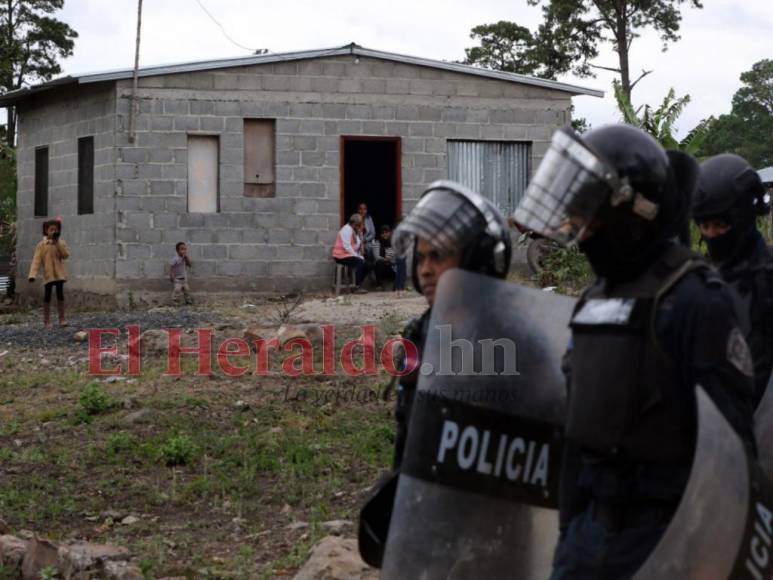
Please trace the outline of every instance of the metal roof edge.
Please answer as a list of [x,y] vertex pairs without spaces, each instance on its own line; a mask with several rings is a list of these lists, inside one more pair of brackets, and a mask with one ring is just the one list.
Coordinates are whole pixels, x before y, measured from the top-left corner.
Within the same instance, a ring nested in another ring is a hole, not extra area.
[[[343,55],[352,53],[348,44],[346,47],[341,47],[249,56],[245,57],[234,57],[205,61],[197,61],[185,63],[169,64],[140,67],[138,77],[158,76],[168,74],[175,74],[208,70],[284,62]],[[78,75],[78,82],[83,84],[132,78],[134,69],[119,69],[119,70],[90,73]]]
[[354,47],[352,53],[361,56],[376,58],[415,65],[441,69],[462,74],[468,74],[512,82],[516,82],[561,91],[598,97],[604,97],[604,91],[556,81],[514,73],[492,70],[459,63],[448,62],[381,51],[360,47]]
[[[366,57],[443,70],[509,82],[513,82],[580,95],[603,97],[604,91],[576,85],[513,73],[499,71],[462,64],[442,61],[365,48],[354,43],[343,46],[325,49],[319,49],[201,61],[140,67],[138,77],[145,77],[228,68],[304,60],[351,54]],[[0,96],[0,106],[12,105],[23,100],[29,96],[58,86],[75,83],[86,84],[130,79],[133,75],[133,69],[117,69],[117,70],[70,75],[52,80],[38,85],[15,90]]]

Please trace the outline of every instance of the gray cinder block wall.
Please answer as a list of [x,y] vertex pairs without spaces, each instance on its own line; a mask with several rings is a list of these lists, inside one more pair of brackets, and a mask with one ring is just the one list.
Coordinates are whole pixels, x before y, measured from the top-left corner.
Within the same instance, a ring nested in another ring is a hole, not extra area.
[[[447,139],[530,141],[533,169],[545,152],[553,130],[569,122],[570,96],[568,92],[372,58],[341,56],[309,60],[146,77],[140,79],[136,141],[130,144],[127,132],[132,80],[117,80],[92,89],[82,87],[63,93],[43,93],[26,103],[20,112],[19,175],[20,271],[25,275],[42,220],[32,217],[35,147],[48,144],[51,148],[49,214],[64,216],[66,237],[73,250],[70,287],[110,294],[169,291],[165,270],[177,241],[187,241],[195,266],[191,280],[194,291],[284,291],[300,287],[316,289],[329,288],[333,268],[330,252],[342,219],[340,212],[341,136],[388,136],[401,138],[402,208],[407,213],[427,184],[447,176]],[[244,197],[243,152],[244,119],[263,118],[276,119],[276,197],[269,198]],[[219,214],[187,213],[187,145],[188,135],[219,136]],[[77,137],[95,135],[95,215],[77,217]]]
[[[74,287],[101,295],[112,295],[118,290],[115,280],[114,160],[115,114],[115,90],[105,85],[81,90],[74,94],[68,91],[25,103],[19,107],[17,162],[18,191],[17,196],[17,245],[19,289],[42,294],[42,272],[34,288],[27,288],[26,280],[35,246],[42,237],[42,223],[46,218],[34,217],[35,152],[38,147],[49,146],[48,218],[61,216],[63,220],[63,237],[71,248],[73,258],[67,262],[68,288]],[[78,215],[77,207],[78,201],[78,138],[94,136],[94,214]]]

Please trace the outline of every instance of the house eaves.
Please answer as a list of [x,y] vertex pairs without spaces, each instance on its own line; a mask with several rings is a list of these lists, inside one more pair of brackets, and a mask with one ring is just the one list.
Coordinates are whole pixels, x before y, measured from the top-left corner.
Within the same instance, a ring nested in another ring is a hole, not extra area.
[[[365,48],[353,43],[342,47],[281,53],[163,65],[139,67],[138,77],[159,76],[285,62],[308,60],[330,57],[352,55],[430,68],[565,92],[575,95],[604,96],[603,91],[571,84],[511,73],[487,69],[461,64],[404,55]],[[88,84],[129,79],[133,77],[133,69],[122,69],[111,71],[79,74],[63,77],[34,86],[15,90],[0,96],[0,106],[14,105],[35,94],[58,87],[70,84]]]

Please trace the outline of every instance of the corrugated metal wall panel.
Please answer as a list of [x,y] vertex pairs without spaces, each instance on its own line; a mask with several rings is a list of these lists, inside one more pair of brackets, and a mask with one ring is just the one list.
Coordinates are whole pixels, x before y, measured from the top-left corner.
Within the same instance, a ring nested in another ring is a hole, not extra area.
[[528,184],[531,143],[518,142],[468,141],[448,141],[448,173],[449,179],[457,181],[478,192],[490,200],[504,212],[512,212],[520,200]]

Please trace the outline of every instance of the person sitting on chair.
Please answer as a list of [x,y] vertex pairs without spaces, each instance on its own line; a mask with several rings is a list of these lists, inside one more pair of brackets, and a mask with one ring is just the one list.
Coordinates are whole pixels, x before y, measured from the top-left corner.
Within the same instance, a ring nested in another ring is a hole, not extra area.
[[362,252],[362,247],[363,243],[360,234],[363,224],[360,214],[352,214],[347,224],[342,227],[338,233],[332,255],[336,263],[354,269],[356,286],[355,293],[368,293],[361,285],[368,271],[368,267]]

